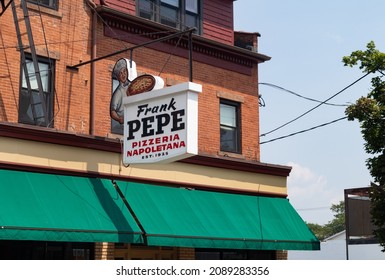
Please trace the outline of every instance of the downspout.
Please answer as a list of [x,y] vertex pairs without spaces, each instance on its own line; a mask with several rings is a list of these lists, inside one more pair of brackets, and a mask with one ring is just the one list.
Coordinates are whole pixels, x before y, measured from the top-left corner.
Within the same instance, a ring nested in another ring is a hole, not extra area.
[[[94,135],[95,119],[94,114],[95,116],[95,98],[96,78],[95,80],[96,74],[96,67],[94,62],[91,63],[90,84],[90,117],[89,122],[90,120],[89,133],[90,135]],[[97,23],[97,15],[95,11],[96,7],[96,4],[91,0],[86,0],[88,5],[91,9],[92,15],[92,24],[91,53],[91,60],[95,59],[96,57],[96,51]]]

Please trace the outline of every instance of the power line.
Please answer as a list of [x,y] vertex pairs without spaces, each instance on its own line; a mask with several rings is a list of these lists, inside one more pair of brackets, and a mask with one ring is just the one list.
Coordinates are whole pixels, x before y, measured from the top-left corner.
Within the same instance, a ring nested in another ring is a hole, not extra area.
[[[91,62],[93,62],[109,57],[122,53],[129,51],[131,52],[130,59],[132,59],[133,50],[139,47],[141,47],[160,41],[165,41],[172,38],[176,37],[176,35],[180,34],[179,38],[172,52],[170,51],[168,57],[160,71],[159,75],[162,73],[165,67],[170,60],[172,55],[177,48],[184,34],[193,32],[197,28],[191,28],[175,33],[171,31],[164,31],[148,33],[140,34],[143,35],[151,35],[170,34],[170,35],[162,37],[131,47],[126,47],[120,50],[101,57],[95,58],[88,61],[77,64],[69,67],[73,69]],[[116,38],[120,38],[114,30],[103,18],[98,12],[95,8],[94,4],[89,3],[88,1],[88,5],[93,11],[100,19],[107,28],[114,34]],[[117,39],[125,45],[127,44],[121,39]],[[192,80],[192,73],[190,68],[190,80]],[[189,35],[189,41],[191,41],[191,35]],[[193,50],[191,48],[190,52]]]
[[259,143],[262,144],[263,144],[286,138],[299,134],[313,130],[321,127],[326,126],[330,124],[335,123],[342,120],[347,119],[347,117],[343,117],[326,123],[324,123],[320,125],[312,127],[311,128],[300,131],[283,136],[279,137],[269,140],[261,142]]
[[344,88],[324,101],[312,108],[304,113],[293,119],[274,129],[268,132],[264,133],[260,135],[262,137],[267,135],[278,130],[295,121],[299,119],[317,108],[324,104],[328,101],[335,97],[364,78],[370,74],[372,73],[369,73],[371,72],[367,73]]
[[269,83],[264,83],[262,82],[258,84],[268,86],[275,88],[289,93],[301,98],[311,101],[319,103],[322,103],[326,105],[335,106],[348,106],[348,104],[337,104],[324,102],[301,95],[290,90],[289,90],[277,85]]

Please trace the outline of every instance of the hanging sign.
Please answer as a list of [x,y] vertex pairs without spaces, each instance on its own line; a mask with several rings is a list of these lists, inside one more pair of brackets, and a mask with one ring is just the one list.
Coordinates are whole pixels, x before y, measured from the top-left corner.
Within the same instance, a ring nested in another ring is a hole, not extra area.
[[181,84],[135,95],[129,96],[123,98],[124,113],[124,136],[123,163],[128,164],[170,162],[196,155],[198,151],[198,95],[202,90],[202,85],[189,82]]

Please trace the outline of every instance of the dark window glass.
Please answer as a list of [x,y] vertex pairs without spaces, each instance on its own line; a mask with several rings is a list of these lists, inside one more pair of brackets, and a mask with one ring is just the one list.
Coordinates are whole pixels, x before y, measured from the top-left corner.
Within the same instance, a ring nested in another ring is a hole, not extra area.
[[185,18],[186,26],[190,28],[194,28],[193,27],[197,28],[197,30],[199,30],[198,27],[199,27],[198,24],[199,24],[198,20],[198,16],[196,14],[192,14],[187,12]]
[[1,240],[0,241],[0,260],[89,260],[95,258],[95,244],[93,243],[73,242],[75,243],[67,242],[56,242],[34,241]]
[[200,0],[137,0],[137,14],[141,17],[161,23],[178,29],[183,30],[188,27],[194,27],[198,29],[196,33],[200,33]]
[[220,104],[220,150],[226,152],[241,153],[240,142],[240,119],[239,114],[240,116],[240,107],[239,103],[222,100]]
[[167,3],[170,2],[178,2],[176,1],[160,1],[162,2],[160,8],[160,21],[163,25],[164,24],[178,29],[180,20],[179,19],[179,15],[180,13],[178,5],[171,5]]
[[[19,98],[19,110],[18,115],[20,123],[43,126],[53,126],[52,116],[53,118],[53,82],[54,64],[52,60],[39,58],[38,67],[39,65],[39,71],[41,78],[43,90],[43,96],[39,96],[38,84],[34,66],[31,58],[26,56],[26,66],[28,74],[31,91],[28,90],[27,81],[23,67],[21,67],[21,86]],[[46,121],[47,118],[48,124]]]
[[195,259],[198,260],[272,260],[276,259],[275,251],[267,250],[244,250],[238,249],[240,250],[234,249],[235,250],[227,249],[215,249],[195,248]]
[[198,0],[186,0],[186,6],[185,25],[188,27],[196,27],[198,31],[199,29],[199,11]]
[[140,0],[142,1],[138,1],[138,4],[139,16],[150,20],[154,20],[155,22],[155,11],[154,7],[155,7],[154,1],[146,0],[147,1]]
[[48,7],[53,9],[58,10],[58,6],[59,0],[26,0],[29,2],[37,4],[43,6]]

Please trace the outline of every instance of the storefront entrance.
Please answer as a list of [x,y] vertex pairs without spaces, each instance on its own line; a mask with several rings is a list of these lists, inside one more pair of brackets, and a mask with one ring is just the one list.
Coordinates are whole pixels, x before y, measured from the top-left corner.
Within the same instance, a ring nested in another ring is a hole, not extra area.
[[85,260],[94,259],[95,249],[95,243],[57,242],[31,241],[14,241],[0,240],[0,259],[3,260]]

